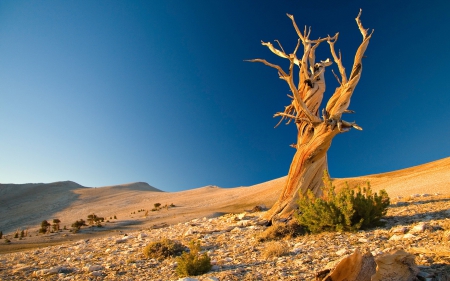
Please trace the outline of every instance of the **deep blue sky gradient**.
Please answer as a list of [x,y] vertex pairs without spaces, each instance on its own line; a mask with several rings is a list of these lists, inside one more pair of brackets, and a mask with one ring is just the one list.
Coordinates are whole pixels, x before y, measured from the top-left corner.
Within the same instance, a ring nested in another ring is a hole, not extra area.
[[[287,84],[279,79],[275,70],[260,64],[244,62],[245,59],[263,58],[286,67],[287,62],[274,55],[259,42],[279,39],[286,51],[292,51],[298,38],[286,13],[293,14],[299,26],[312,26],[312,39],[341,32],[336,47],[342,51],[346,68],[350,70],[354,54],[362,39],[354,20],[361,7],[363,26],[376,29],[367,51],[361,80],[353,96],[351,107],[357,114],[345,116],[348,121],[356,121],[364,130],[337,135],[328,154],[330,174],[334,177],[346,177],[384,172],[416,165],[450,156],[450,87],[449,70],[450,26],[448,13],[450,4],[446,1],[434,1],[432,5],[423,1],[391,1],[385,5],[378,1],[315,1],[306,5],[300,1],[178,1],[0,1],[0,183],[48,182],[70,180],[92,187],[142,181],[166,191],[189,189],[211,184],[226,187],[252,185],[286,175],[295,150],[288,145],[296,141],[296,130],[294,125],[274,127],[278,120],[271,117],[289,103]],[[326,100],[333,92],[336,82],[328,68]],[[317,52],[317,59],[331,58],[328,45],[323,43]]]

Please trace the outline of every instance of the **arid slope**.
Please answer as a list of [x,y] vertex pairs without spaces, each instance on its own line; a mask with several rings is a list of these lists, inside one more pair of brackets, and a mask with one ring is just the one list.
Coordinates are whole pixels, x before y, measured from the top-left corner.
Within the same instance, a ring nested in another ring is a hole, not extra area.
[[[248,210],[257,205],[263,205],[270,207],[276,200],[287,178],[284,177],[248,187],[224,188],[209,186],[178,192],[163,192],[142,182],[95,188],[87,188],[70,181],[45,184],[0,184],[0,230],[7,234],[17,229],[36,228],[42,220],[51,220],[56,217],[62,221],[61,225],[69,227],[77,219],[86,219],[87,215],[94,213],[107,219],[114,216],[118,218],[110,227],[125,225],[139,225],[139,227],[149,227],[159,223],[172,223],[189,220],[196,217],[211,216],[229,212],[240,212]],[[333,182],[339,188],[347,182],[352,186],[370,181],[374,191],[385,189],[392,198],[398,196],[409,196],[413,194],[436,193],[446,194],[450,193],[450,157],[419,166],[387,173],[353,178],[337,179]],[[138,212],[138,210],[151,210],[155,203],[168,204],[172,203],[177,207],[156,212]]]

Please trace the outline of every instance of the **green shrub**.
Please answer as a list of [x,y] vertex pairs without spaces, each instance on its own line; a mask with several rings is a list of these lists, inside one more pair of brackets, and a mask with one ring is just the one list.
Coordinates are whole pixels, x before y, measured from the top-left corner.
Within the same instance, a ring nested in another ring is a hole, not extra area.
[[148,244],[144,249],[143,252],[146,257],[147,258],[151,258],[155,259],[162,260],[169,257],[179,255],[184,251],[185,247],[181,244],[172,240],[168,239],[162,239],[162,240]]
[[181,277],[199,275],[209,272],[211,270],[212,266],[209,256],[205,253],[201,254],[199,253],[201,249],[199,241],[195,242],[196,241],[192,240],[189,245],[190,253],[185,252],[179,257],[177,259],[177,264],[176,272],[180,278]]
[[154,206],[156,209],[160,207],[162,205],[159,203],[155,203]]
[[71,225],[75,230],[79,230],[81,227],[82,226],[86,226],[86,224],[84,220],[82,219],[76,221]]
[[44,219],[41,223],[41,228],[39,229],[39,233],[45,233],[47,232],[49,227],[50,227],[50,223],[49,223],[45,220]]
[[373,194],[369,182],[362,190],[360,186],[356,186],[356,192],[347,185],[341,191],[336,194],[335,188],[326,170],[323,179],[324,180],[323,195],[321,198],[316,198],[309,189],[306,195],[301,195],[298,201],[299,211],[295,214],[299,223],[304,226],[311,232],[316,233],[324,231],[355,231],[362,228],[363,229],[381,225],[380,219],[386,214],[390,201],[388,195],[385,190],[381,190],[379,195],[376,193]]

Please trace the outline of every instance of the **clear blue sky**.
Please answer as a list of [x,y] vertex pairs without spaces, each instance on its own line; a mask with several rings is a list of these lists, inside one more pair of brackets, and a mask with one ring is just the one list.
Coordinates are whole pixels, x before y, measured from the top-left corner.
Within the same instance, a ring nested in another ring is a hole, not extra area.
[[[294,49],[297,36],[286,13],[293,14],[299,26],[312,25],[312,38],[341,32],[336,47],[341,49],[348,71],[361,37],[354,20],[361,7],[363,26],[376,29],[367,51],[362,78],[352,98],[351,107],[357,114],[347,116],[348,121],[356,121],[364,130],[337,135],[328,154],[330,174],[335,178],[384,172],[416,165],[450,156],[450,73],[450,22],[448,1],[390,1],[384,5],[379,1],[313,1],[305,6],[299,1],[0,1],[0,183],[48,182],[70,180],[92,187],[142,181],[166,191],[189,189],[211,184],[226,187],[252,185],[286,175],[295,150],[288,145],[296,141],[296,130],[294,125],[274,127],[278,120],[271,117],[289,103],[287,85],[278,78],[275,70],[260,64],[244,62],[245,59],[260,58],[287,66],[259,43],[279,39],[286,51]],[[337,83],[328,70],[326,99],[331,95]],[[316,59],[331,58],[327,44],[321,44]]]

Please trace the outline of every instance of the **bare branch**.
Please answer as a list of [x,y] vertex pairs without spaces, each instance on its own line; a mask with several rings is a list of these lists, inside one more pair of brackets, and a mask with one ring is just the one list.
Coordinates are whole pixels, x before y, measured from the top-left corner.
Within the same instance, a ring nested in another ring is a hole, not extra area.
[[284,54],[285,52],[280,42],[278,41],[280,40],[275,40],[273,41],[277,42],[280,48],[283,52]]
[[337,81],[340,85],[342,85],[341,80],[340,82],[339,78],[335,73],[333,69],[332,68],[332,72]]
[[303,42],[305,39],[303,35],[300,31],[294,19],[294,16],[289,14],[286,15],[292,20],[292,22],[294,27],[299,37]]
[[288,58],[288,55],[285,53],[275,48],[272,44],[273,43],[267,42],[267,43],[263,41],[261,41],[261,44],[264,46],[268,47],[270,51],[271,51],[278,56],[284,58]]
[[[328,102],[326,108],[330,114],[331,118],[340,119],[342,114],[347,110],[350,104],[350,100],[353,93],[358,83],[361,76],[362,70],[362,60],[370,40],[373,33],[368,34],[366,29],[363,28],[360,20],[361,10],[356,20],[358,27],[360,31],[363,36],[363,41],[360,45],[355,55],[354,61],[350,77],[350,81],[346,82],[342,81],[342,85],[338,88]],[[356,129],[361,129],[356,124]],[[335,49],[331,48],[333,50]]]
[[277,69],[279,73],[281,79],[286,79],[288,76],[280,66],[270,63],[263,59],[253,59],[251,60],[246,60],[244,61],[253,62],[260,62],[270,67]]
[[327,41],[330,46],[330,50],[334,60],[337,65],[342,79],[342,83],[340,84],[346,84],[347,82],[347,78],[344,67],[341,60],[341,55],[339,51],[339,58],[336,54],[334,46],[335,43],[338,39],[339,33],[335,33],[337,34],[332,38],[329,37]]

